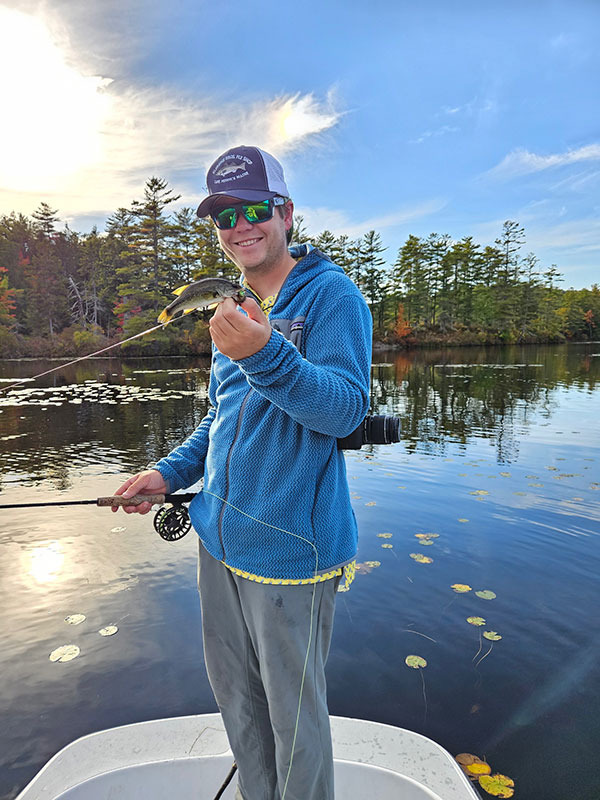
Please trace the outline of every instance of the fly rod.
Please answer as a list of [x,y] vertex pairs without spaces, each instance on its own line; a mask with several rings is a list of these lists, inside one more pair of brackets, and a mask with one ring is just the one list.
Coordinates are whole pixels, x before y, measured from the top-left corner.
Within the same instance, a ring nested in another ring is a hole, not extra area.
[[108,346],[92,353],[82,356],[67,363],[55,367],[31,377],[22,378],[6,386],[0,387],[0,392],[12,389],[24,382],[28,382],[50,374],[59,370],[73,365],[87,359],[94,357],[126,343],[164,327],[174,320],[169,320],[169,322],[160,324],[150,328],[121,341]]
[[155,515],[153,523],[155,529],[164,540],[171,541],[178,540],[187,534],[191,527],[191,522],[187,508],[182,504],[191,502],[197,493],[176,493],[174,494],[137,495],[128,498],[118,495],[97,498],[90,500],[56,501],[12,504],[0,504],[0,510],[9,509],[15,509],[85,505],[94,505],[100,507],[111,507],[136,506],[146,502],[157,505],[171,504],[171,508],[160,508]]
[[245,291],[242,287],[223,278],[204,278],[185,286],[180,287],[173,292],[178,297],[162,311],[158,318],[159,324],[125,339],[96,351],[50,369],[34,376],[20,379],[7,386],[0,387],[0,393],[14,388],[22,383],[34,380],[93,357],[165,327],[172,322],[182,319],[193,311],[211,308],[217,305],[228,297],[234,299],[237,304],[241,305],[245,297]]

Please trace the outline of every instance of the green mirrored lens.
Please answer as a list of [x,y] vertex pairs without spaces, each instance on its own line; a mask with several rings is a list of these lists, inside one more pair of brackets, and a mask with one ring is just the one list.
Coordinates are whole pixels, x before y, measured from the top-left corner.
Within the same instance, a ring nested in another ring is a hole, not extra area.
[[233,228],[235,226],[237,219],[237,213],[235,208],[227,208],[218,212],[214,218],[216,225],[221,229]]
[[272,215],[271,206],[270,202],[267,200],[259,203],[249,204],[245,204],[241,207],[246,218],[250,223],[254,223],[268,220]]
[[258,203],[246,204],[241,204],[223,209],[211,215],[217,227],[224,230],[234,228],[237,222],[239,212],[243,213],[246,220],[252,224],[267,221],[272,218],[273,210],[273,203],[269,199]]

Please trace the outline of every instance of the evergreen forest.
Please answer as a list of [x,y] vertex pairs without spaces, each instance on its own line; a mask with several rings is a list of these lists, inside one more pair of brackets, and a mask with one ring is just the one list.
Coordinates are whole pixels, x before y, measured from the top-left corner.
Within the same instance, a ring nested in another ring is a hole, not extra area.
[[[30,217],[14,213],[0,217],[0,356],[6,358],[82,355],[155,326],[158,313],[173,299],[173,289],[202,277],[219,276],[238,281],[238,269],[222,255],[212,222],[196,218],[193,208],[176,208],[179,198],[163,179],[152,177],[146,182],[142,198],[110,215],[103,232],[77,233],[61,223],[57,212],[43,201]],[[559,287],[563,279],[556,264],[542,265],[534,253],[526,251],[525,231],[516,221],[506,220],[493,245],[480,246],[469,234],[457,241],[445,234],[432,233],[425,238],[410,235],[394,257],[389,255],[378,232],[371,230],[355,240],[326,231],[307,233],[301,216],[295,217],[294,242],[309,241],[342,267],[361,290],[372,310],[375,342],[398,347],[479,344],[554,342],[597,338],[600,315],[600,286],[577,290]],[[210,354],[210,340],[205,318],[194,315],[122,347],[127,355]]]

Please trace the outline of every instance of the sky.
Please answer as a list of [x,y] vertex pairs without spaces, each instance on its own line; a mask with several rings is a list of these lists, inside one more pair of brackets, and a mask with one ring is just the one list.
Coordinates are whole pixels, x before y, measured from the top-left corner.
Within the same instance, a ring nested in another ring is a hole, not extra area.
[[368,0],[305,0],[301,3],[240,0],[96,0],[0,0],[0,214],[31,214],[43,200],[74,230],[86,234],[95,224],[101,231],[113,211],[143,197],[144,183],[152,176],[163,178],[182,199],[172,208],[195,207],[205,193],[205,170],[222,151],[239,144],[262,146],[282,161],[297,214],[301,214],[310,235],[326,229],[355,238],[373,229],[380,233],[390,265],[409,235],[449,234],[455,241],[469,235],[482,246],[494,243],[507,219],[524,226],[526,241],[521,254],[536,253],[541,273],[555,264],[564,277],[563,287],[585,288],[600,281],[600,0]]

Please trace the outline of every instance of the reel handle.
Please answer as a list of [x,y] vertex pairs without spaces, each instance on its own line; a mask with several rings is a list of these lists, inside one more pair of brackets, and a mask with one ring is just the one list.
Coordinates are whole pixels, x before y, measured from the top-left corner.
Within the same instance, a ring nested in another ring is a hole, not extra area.
[[101,507],[122,506],[127,506],[131,505],[136,506],[144,502],[161,505],[165,504],[165,494],[158,494],[156,495],[137,495],[127,498],[120,496],[101,497],[97,499],[96,504]]

